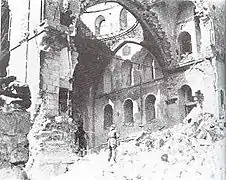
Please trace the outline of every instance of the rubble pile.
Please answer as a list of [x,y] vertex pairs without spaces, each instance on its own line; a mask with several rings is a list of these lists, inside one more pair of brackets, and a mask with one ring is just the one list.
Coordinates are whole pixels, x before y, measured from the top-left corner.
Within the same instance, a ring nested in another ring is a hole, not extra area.
[[125,180],[161,180],[167,179],[173,180],[180,179],[187,180],[194,179],[198,180],[219,179],[226,179],[225,158],[225,123],[224,119],[220,120],[215,118],[212,114],[206,113],[201,113],[196,107],[182,123],[177,125],[172,128],[150,133],[143,131],[135,140],[122,143],[118,148],[117,163],[112,164],[107,162],[107,151],[103,149],[99,154],[91,154],[78,161],[71,167],[68,172],[63,175],[51,178],[53,180],[74,179],[76,176],[76,179],[102,180],[110,179]]
[[29,161],[26,166],[26,170],[28,174],[29,178],[38,180],[40,179],[44,180],[49,178],[51,176],[55,176],[64,173],[69,165],[74,163],[74,162],[77,157],[73,151],[74,147],[73,136],[73,128],[69,121],[67,120],[71,120],[67,117],[47,117],[44,110],[41,110],[40,113],[36,119],[34,124],[28,136],[29,141],[31,145],[30,148],[30,156]]

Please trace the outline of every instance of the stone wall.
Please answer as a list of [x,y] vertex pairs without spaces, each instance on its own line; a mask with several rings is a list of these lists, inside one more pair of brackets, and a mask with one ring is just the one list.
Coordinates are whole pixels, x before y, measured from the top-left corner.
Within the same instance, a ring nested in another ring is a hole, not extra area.
[[30,157],[28,162],[26,165],[26,170],[30,178],[34,179],[47,179],[51,176],[55,176],[66,172],[68,167],[72,164],[77,160],[77,156],[75,152],[76,147],[74,141],[73,134],[75,130],[75,125],[74,127],[70,118],[65,116],[63,117],[56,117],[56,118],[48,116],[44,109],[42,109],[39,114],[36,118],[31,130],[29,133],[28,138],[30,145],[29,149],[30,151]]
[[[59,104],[59,92],[60,88],[65,88],[71,91],[71,85],[69,81],[72,77],[73,69],[77,62],[78,53],[76,51],[76,47],[73,47],[70,43],[71,36],[76,34],[75,26],[71,27],[68,27],[61,24],[60,14],[63,8],[60,1],[48,1],[46,5],[46,12],[45,21],[37,28],[37,32],[45,31],[40,35],[38,36],[37,40],[40,52],[39,59],[40,63],[39,84],[39,101],[35,100],[36,106],[34,118],[34,124],[28,136],[30,144],[30,157],[26,167],[29,177],[33,179],[47,179],[51,176],[57,175],[66,172],[69,165],[75,161],[77,156],[74,150],[76,149],[74,142],[74,132],[76,128],[72,123],[72,119],[68,116],[67,111],[64,115],[60,113]],[[79,13],[79,6],[78,1],[70,1],[71,5],[72,14],[77,17],[77,13]]]
[[[104,107],[109,104],[113,107],[113,123],[115,123],[122,137],[125,137],[129,134],[140,130],[140,125],[144,126],[144,128],[153,131],[155,131],[164,127],[169,127],[181,122],[185,116],[182,112],[184,111],[184,105],[181,106],[180,90],[183,85],[187,85],[191,88],[195,106],[202,106],[203,112],[207,112],[215,114],[215,110],[214,107],[216,106],[215,89],[214,83],[216,78],[214,72],[213,66],[209,60],[204,59],[200,63],[194,64],[187,67],[187,70],[184,70],[170,74],[165,78],[160,77],[152,81],[146,82],[141,86],[138,84],[124,88],[118,86],[118,90],[113,90],[109,92],[102,93],[101,88],[99,88],[95,100],[95,117],[89,117],[90,118],[94,118],[96,137],[96,143],[99,144],[106,142],[106,137],[108,130],[104,130]],[[155,110],[156,118],[149,124],[146,119],[145,101],[148,95],[154,95],[156,99],[155,104]],[[125,123],[124,115],[125,111],[123,107],[126,99],[131,99],[133,102],[133,111],[134,123],[132,127],[125,126],[124,121]],[[199,91],[200,91],[204,98],[200,103],[194,99]],[[101,87],[108,85],[104,83]],[[143,117],[141,120],[141,113],[143,113]],[[143,112],[141,112],[141,108],[143,108]],[[141,102],[143,103],[141,107]]]
[[[71,120],[67,115],[59,116],[59,88],[63,87],[71,90],[71,85],[68,80],[72,77],[73,69],[77,62],[77,55],[76,48],[71,46],[70,41],[70,37],[76,34],[75,24],[69,27],[60,24],[60,14],[62,10],[62,2],[57,0],[46,1],[45,7],[40,1],[34,1],[22,0],[17,2],[11,1],[9,3],[12,15],[11,38],[12,46],[21,45],[13,51],[10,63],[9,74],[17,76],[19,81],[26,82],[31,88],[32,105],[29,110],[31,113],[31,118],[33,125],[31,131],[27,130],[26,126],[20,128],[26,130],[26,134],[12,135],[5,134],[3,138],[7,140],[12,140],[13,146],[17,146],[16,141],[23,141],[29,131],[29,152],[30,156],[26,168],[30,177],[35,178],[44,177],[40,179],[48,178],[48,174],[58,174],[66,171],[68,164],[72,163],[75,153],[73,133],[76,127],[71,127]],[[71,0],[69,5],[76,22],[80,8],[78,0]],[[16,163],[22,158],[21,152],[7,150],[10,156],[9,160]],[[28,160],[28,145],[26,152],[26,163]],[[20,117],[17,112],[12,118],[16,115]],[[32,38],[28,42],[27,38]],[[14,154],[18,153],[18,157]],[[23,159],[21,161],[25,162]],[[15,119],[12,123],[18,118]]]
[[[112,59],[100,79],[96,93],[93,106],[94,106],[94,112],[95,116],[89,116],[89,118],[93,120],[95,128],[95,135],[96,145],[106,142],[106,136],[108,132],[108,129],[104,129],[104,109],[109,103],[113,109],[113,123],[116,124],[121,136],[124,137],[130,134],[141,130],[140,126],[146,126],[145,128],[153,131],[163,127],[164,126],[173,125],[177,122],[179,122],[179,117],[172,118],[168,111],[166,103],[167,97],[165,90],[165,84],[162,71],[156,59],[146,49],[143,48],[130,58],[132,60],[124,60],[117,56]],[[155,104],[155,119],[151,123],[146,121],[145,101],[148,95],[154,95],[156,99]],[[134,123],[131,125],[125,125],[124,110],[123,106],[127,99],[131,99],[133,102],[133,113]],[[168,125],[166,124],[167,120],[171,121]],[[139,64],[143,64],[143,66],[138,66]]]
[[[210,15],[215,18],[213,18],[213,26],[215,38],[215,48],[213,45],[213,51],[216,56],[216,61],[212,62],[215,66],[216,77],[217,103],[218,103],[217,108],[216,106],[220,118],[225,117],[226,113],[225,109],[226,99],[225,101],[226,89],[226,82],[225,75],[226,71],[225,48],[225,20],[225,2],[223,1],[219,1],[216,3],[211,2],[213,1],[209,1],[209,6],[211,10]],[[223,92],[223,99],[221,99],[222,97],[221,92]]]
[[[3,179],[8,175],[11,179],[13,175],[15,179],[20,177],[17,176],[19,175],[23,176],[22,175],[25,171],[21,168],[24,167],[27,162],[29,158],[29,143],[27,138],[27,134],[29,133],[31,126],[30,119],[30,115],[28,112],[20,110],[14,110],[10,108],[8,110],[7,105],[5,107],[1,107],[0,112],[0,125],[1,123],[0,130],[0,167],[1,171],[0,174],[0,178]],[[4,173],[8,172],[7,175]],[[26,174],[23,175],[26,176]]]

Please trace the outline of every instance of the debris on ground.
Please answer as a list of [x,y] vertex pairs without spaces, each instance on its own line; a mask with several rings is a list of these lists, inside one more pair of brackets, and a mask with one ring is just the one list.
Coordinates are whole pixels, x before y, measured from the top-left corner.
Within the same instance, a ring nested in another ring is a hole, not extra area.
[[193,179],[208,180],[212,179],[217,180],[225,180],[226,176],[225,161],[225,134],[224,119],[219,120],[209,113],[198,113],[197,108],[193,112],[193,116],[187,118],[181,123],[171,128],[151,133],[143,132],[132,141],[121,143],[118,148],[117,157],[117,163],[107,163],[107,153],[104,149],[98,154],[90,154],[76,163],[64,174],[56,177],[52,177],[52,180],[61,180],[65,179],[70,180],[75,179],[104,180],[152,180],[150,179],[159,180],[175,180],[179,179],[188,180]]

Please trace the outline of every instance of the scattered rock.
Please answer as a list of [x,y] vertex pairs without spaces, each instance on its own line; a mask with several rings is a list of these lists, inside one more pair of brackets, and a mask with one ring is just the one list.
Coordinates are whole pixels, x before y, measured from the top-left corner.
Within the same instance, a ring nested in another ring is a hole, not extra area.
[[161,160],[167,162],[168,162],[168,155],[167,154],[163,154],[161,157]]

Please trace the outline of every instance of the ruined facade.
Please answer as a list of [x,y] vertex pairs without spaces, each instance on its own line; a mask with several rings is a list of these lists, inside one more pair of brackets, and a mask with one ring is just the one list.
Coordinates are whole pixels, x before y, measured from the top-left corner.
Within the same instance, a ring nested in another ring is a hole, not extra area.
[[[221,44],[223,40],[217,39],[214,25],[217,18],[211,19],[223,13],[223,3],[219,2],[215,4],[208,2],[207,3],[186,1],[168,2],[168,1],[149,4],[140,7],[136,6],[137,9],[147,8],[142,12],[129,11],[133,6],[120,1],[120,5],[116,3],[102,4],[88,8],[81,16],[81,19],[97,39],[102,41],[111,49],[113,56],[103,72],[98,82],[90,88],[84,96],[84,88],[80,88],[82,92],[76,94],[88,100],[86,101],[77,100],[79,105],[84,104],[79,110],[85,114],[85,126],[91,133],[95,132],[95,140],[97,145],[106,141],[106,134],[111,123],[116,123],[122,137],[132,133],[138,131],[143,127],[152,131],[167,127],[172,126],[184,119],[187,114],[193,109],[191,108],[198,106],[202,108],[204,112],[210,112],[214,114],[218,117],[224,116],[224,105],[223,101],[224,97],[223,93],[225,88],[224,67],[224,57]],[[224,30],[223,26],[217,28],[219,33],[219,29]],[[75,89],[79,89],[80,85],[75,85]],[[146,22],[150,24],[147,31]],[[104,56],[104,53],[99,53],[100,56]],[[218,46],[219,52],[215,51]],[[138,19],[142,16],[142,20]]]
[[[29,134],[30,156],[28,168],[35,167],[44,171],[46,166],[51,166],[52,173],[64,171],[68,164],[73,160],[74,152],[73,133],[76,125],[82,125],[89,135],[89,147],[94,148],[106,142],[106,135],[109,127],[112,123],[116,124],[122,138],[132,133],[145,129],[154,131],[177,124],[196,106],[201,107],[203,111],[211,113],[218,117],[224,116],[225,110],[225,69],[224,38],[224,1],[198,1],[145,1],[116,0],[110,3],[102,4],[109,1],[47,0],[34,1],[26,0],[15,1],[8,0],[12,20],[9,27],[10,33],[10,61],[7,69],[8,75],[15,75],[19,81],[29,84],[31,92],[31,106],[28,110],[31,114],[32,127]],[[16,9],[22,4],[20,13]]]

